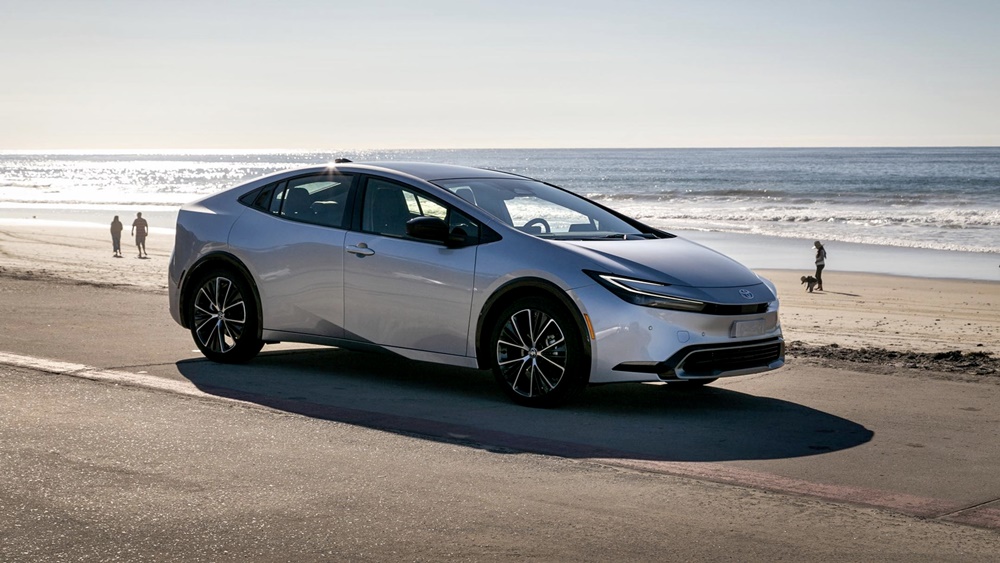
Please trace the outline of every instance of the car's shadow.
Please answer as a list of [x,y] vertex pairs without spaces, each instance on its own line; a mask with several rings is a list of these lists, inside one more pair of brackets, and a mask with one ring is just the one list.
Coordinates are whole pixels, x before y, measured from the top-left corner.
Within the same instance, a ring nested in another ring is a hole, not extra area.
[[495,451],[526,452],[573,457],[602,457],[670,461],[712,461],[770,459],[808,456],[850,448],[870,441],[874,433],[860,424],[804,406],[779,399],[751,395],[711,386],[683,392],[663,385],[626,384],[590,387],[578,401],[560,409],[533,409],[514,405],[501,393],[488,372],[412,362],[398,357],[326,349],[263,353],[248,365],[220,365],[200,358],[177,362],[180,373],[205,392],[312,417],[480,447]]

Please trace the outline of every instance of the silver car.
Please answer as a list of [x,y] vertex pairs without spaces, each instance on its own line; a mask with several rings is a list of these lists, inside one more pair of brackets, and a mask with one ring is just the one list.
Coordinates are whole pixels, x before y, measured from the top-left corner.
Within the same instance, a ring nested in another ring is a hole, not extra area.
[[646,225],[559,187],[512,173],[441,164],[393,162],[355,163],[340,158],[335,164],[276,173],[185,205],[178,214],[175,246],[169,269],[169,294],[172,317],[189,331],[204,356],[219,362],[248,362],[268,343],[287,341],[331,345],[350,349],[387,351],[415,360],[492,370],[501,388],[518,404],[549,407],[567,401],[589,384],[649,381],[699,386],[723,377],[773,370],[785,363],[775,287],[737,262],[707,248]]

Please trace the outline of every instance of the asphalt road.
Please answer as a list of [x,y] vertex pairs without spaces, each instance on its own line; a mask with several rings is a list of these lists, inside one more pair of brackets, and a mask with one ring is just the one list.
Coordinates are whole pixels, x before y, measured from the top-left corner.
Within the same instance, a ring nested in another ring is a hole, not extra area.
[[246,366],[220,366],[200,359],[187,333],[169,319],[164,294],[0,277],[0,384],[0,560],[494,560],[936,560],[994,560],[1000,544],[1000,400],[1000,386],[790,366],[778,372],[726,381],[697,392],[677,392],[665,386],[625,385],[591,388],[578,404],[558,410],[525,409],[506,402],[488,374],[332,349],[277,347]]

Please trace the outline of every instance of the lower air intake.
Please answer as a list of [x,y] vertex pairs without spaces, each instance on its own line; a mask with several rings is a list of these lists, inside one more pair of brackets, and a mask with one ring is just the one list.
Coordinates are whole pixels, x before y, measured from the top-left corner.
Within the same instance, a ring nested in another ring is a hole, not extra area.
[[674,365],[673,371],[676,376],[683,378],[697,378],[716,377],[774,369],[784,364],[784,344],[782,339],[732,346],[719,346],[700,348],[687,348],[675,355],[667,364]]

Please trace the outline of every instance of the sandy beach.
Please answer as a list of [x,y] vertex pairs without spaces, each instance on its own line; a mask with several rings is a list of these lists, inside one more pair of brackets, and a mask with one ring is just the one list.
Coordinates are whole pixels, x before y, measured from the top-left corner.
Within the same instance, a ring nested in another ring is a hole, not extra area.
[[131,217],[122,217],[125,226],[121,242],[122,258],[114,258],[109,228],[71,226],[67,223],[25,220],[10,220],[0,223],[0,274],[25,278],[53,278],[106,286],[124,286],[145,290],[167,292],[167,268],[174,242],[174,235],[171,229],[151,228],[146,242],[147,259],[139,259],[134,239],[130,234]]
[[[781,301],[781,319],[791,355],[825,362],[852,361],[883,372],[897,368],[916,367],[983,376],[1000,382],[997,364],[1000,353],[1000,282],[933,278],[906,277],[831,270],[824,272],[825,291],[808,293],[799,281],[800,270],[758,270],[777,284]],[[81,283],[166,293],[167,267],[173,243],[172,230],[154,227],[147,241],[148,259],[139,259],[127,226],[122,240],[123,258],[113,258],[109,230],[51,222],[8,220],[0,224],[0,275],[31,279],[62,279]]]

